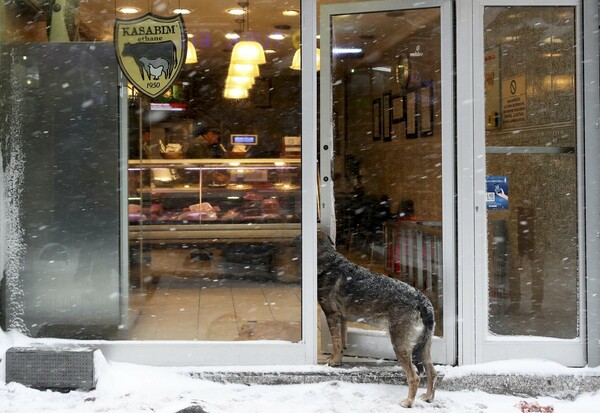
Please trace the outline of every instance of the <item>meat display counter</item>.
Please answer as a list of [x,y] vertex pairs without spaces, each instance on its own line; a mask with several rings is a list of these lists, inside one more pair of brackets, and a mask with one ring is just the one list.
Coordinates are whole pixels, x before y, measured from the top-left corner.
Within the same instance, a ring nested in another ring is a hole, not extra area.
[[256,241],[287,242],[300,233],[301,207],[301,165],[299,159],[147,159],[129,161],[128,179],[129,183],[128,203],[129,233],[130,240],[149,242],[191,242],[196,243],[220,241],[252,242]]

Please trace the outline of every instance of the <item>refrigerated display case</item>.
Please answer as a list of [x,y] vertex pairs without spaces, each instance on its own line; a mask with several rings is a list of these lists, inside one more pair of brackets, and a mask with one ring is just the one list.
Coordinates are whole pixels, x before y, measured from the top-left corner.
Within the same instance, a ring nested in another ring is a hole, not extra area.
[[301,159],[153,159],[129,161],[129,186],[128,207],[130,248],[134,255],[137,251],[160,248],[184,248],[192,251],[200,251],[197,259],[219,257],[218,272],[240,275],[257,275],[279,279],[298,280],[299,270],[289,266],[297,249],[293,244],[293,238],[300,234],[301,206]]

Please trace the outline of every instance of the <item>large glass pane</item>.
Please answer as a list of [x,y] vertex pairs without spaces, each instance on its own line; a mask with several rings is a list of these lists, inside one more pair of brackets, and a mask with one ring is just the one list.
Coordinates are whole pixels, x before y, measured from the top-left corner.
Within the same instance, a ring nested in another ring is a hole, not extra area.
[[9,198],[7,213],[7,258],[11,268],[6,274],[7,312],[6,322],[8,327],[37,336],[77,336],[96,337],[116,333],[121,322],[119,263],[119,162],[117,64],[111,44],[57,43],[19,42],[10,46],[14,64],[2,64],[3,78],[10,80],[4,100],[12,102],[6,106],[13,120],[2,125],[4,174],[10,187],[6,194]]
[[577,156],[575,15],[573,7],[486,7],[484,14],[485,33],[486,137],[486,156],[488,231],[489,307],[489,332],[498,335],[529,335],[564,338],[578,337],[578,205]]
[[[147,13],[172,17],[174,6],[171,1],[131,1],[137,12],[125,16],[120,10],[121,4],[97,0],[79,2],[67,0],[63,17],[39,13],[45,5],[38,1],[2,3],[0,70],[2,98],[0,109],[2,133],[2,172],[12,184],[4,216],[15,217],[6,234],[12,236],[11,268],[3,282],[7,326],[35,336],[145,340],[301,340],[301,253],[293,238],[300,233],[301,207],[301,72],[291,68],[293,56],[300,46],[300,13],[282,14],[291,5],[276,1],[240,3],[241,15],[230,15],[223,3],[205,0],[179,4],[192,12],[183,16],[189,38],[188,49],[196,51],[196,59],[187,58],[182,72],[168,92],[154,99],[142,96],[125,80],[121,94],[112,36],[115,19],[137,18]],[[246,94],[232,98],[224,93],[226,84],[239,83],[241,75],[229,80],[233,46],[241,40],[259,42],[265,51],[266,63],[258,65],[247,79]],[[158,57],[143,65],[148,76],[162,76]],[[203,135],[217,129],[219,142],[208,142]],[[120,238],[120,227],[126,227],[127,239]],[[127,165],[120,178],[119,166]]]
[[440,8],[338,15],[332,18],[332,92],[334,131],[334,183],[336,212],[337,248],[354,262],[402,280],[424,291],[434,304],[436,311],[436,335],[442,336],[442,174]]

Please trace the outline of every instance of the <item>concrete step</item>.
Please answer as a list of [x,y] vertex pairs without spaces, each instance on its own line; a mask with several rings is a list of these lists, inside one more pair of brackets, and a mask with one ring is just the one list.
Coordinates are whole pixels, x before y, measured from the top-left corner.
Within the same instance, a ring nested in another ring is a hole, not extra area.
[[[435,366],[438,373],[437,389],[449,391],[471,391],[478,390],[493,394],[499,394],[523,397],[536,397],[545,396],[568,400],[572,400],[581,394],[600,390],[600,369],[566,369],[557,373],[542,373],[534,371],[530,374],[516,373],[456,373],[452,367],[444,366]],[[341,381],[345,382],[406,385],[406,377],[402,369],[393,362],[345,361],[344,366],[333,368],[325,365],[311,366],[266,367],[250,368],[239,367],[229,368],[213,368],[193,369],[188,372],[192,377],[224,383],[271,385],[298,384],[306,384],[330,381]],[[420,387],[424,388],[426,378],[422,377]]]

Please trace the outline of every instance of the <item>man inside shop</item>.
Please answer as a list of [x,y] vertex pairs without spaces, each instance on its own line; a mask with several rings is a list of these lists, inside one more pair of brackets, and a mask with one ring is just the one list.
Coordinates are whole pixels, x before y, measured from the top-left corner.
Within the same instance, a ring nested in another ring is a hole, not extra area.
[[[152,142],[152,138],[150,130],[145,129],[147,130],[143,130],[141,138],[142,145],[141,146],[143,159],[160,159],[161,157],[160,150],[158,144]],[[129,151],[129,159],[139,159],[140,155],[140,149],[137,132],[130,136]]]
[[199,136],[190,143],[186,152],[186,158],[194,159],[213,158],[226,158],[227,153],[220,141],[220,130],[216,128],[202,128],[200,132]]

